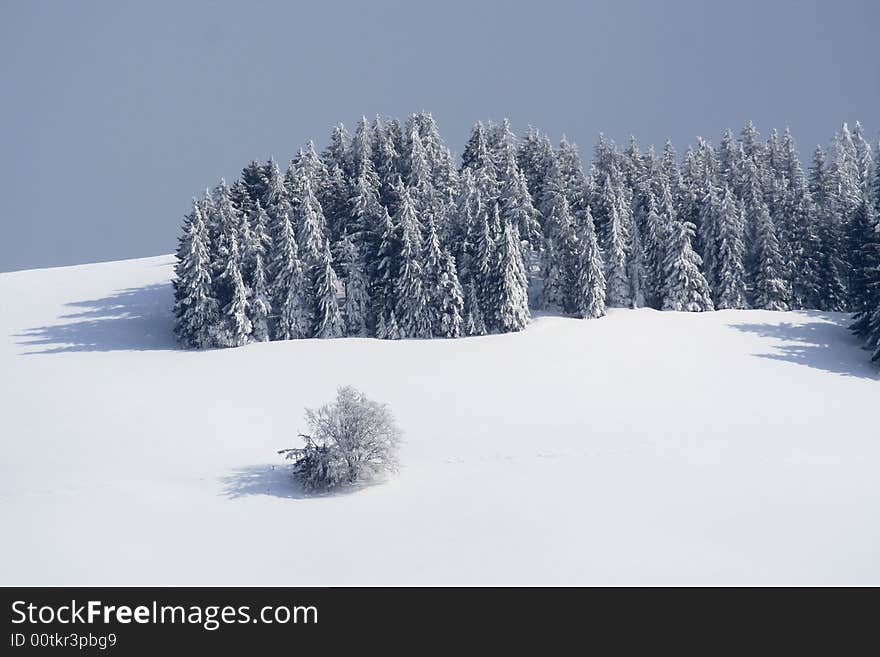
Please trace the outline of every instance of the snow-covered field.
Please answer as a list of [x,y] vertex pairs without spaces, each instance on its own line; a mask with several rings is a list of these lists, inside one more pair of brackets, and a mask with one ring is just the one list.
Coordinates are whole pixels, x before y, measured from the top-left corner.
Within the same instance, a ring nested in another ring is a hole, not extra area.
[[[93,265],[0,274],[0,584],[756,584],[880,584],[880,379],[838,314],[745,311],[687,314],[616,310],[600,321],[540,317],[523,333],[448,341],[308,340],[209,352],[177,351],[171,333],[170,256]],[[307,498],[291,483],[275,450],[296,444],[304,407],[328,402],[345,382],[391,404],[405,433],[400,474],[389,482],[346,494]]]

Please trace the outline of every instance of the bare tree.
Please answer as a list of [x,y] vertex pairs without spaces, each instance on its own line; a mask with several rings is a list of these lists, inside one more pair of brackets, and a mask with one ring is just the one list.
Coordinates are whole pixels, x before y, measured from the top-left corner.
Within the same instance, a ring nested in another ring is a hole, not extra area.
[[373,401],[351,386],[338,387],[336,401],[316,409],[306,409],[305,417],[310,430],[310,434],[299,434],[305,443],[304,447],[279,450],[286,458],[294,461],[293,472],[306,489],[319,491],[328,490],[371,479],[382,474],[397,471],[397,450],[402,435],[387,405]]

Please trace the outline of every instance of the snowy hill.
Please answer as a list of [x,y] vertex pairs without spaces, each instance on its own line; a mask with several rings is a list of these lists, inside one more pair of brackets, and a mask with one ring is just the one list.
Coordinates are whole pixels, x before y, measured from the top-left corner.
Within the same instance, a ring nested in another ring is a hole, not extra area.
[[[522,333],[467,339],[400,342],[354,339],[278,342],[223,351],[189,352],[176,349],[171,332],[171,257],[0,274],[0,523],[0,584],[333,584],[880,583],[880,433],[876,429],[880,380],[839,314],[732,311],[698,314],[616,310],[600,321],[540,316]],[[345,382],[392,406],[405,433],[401,473],[388,483],[334,496],[305,497],[290,481],[275,450],[296,444],[304,407],[328,402]]]

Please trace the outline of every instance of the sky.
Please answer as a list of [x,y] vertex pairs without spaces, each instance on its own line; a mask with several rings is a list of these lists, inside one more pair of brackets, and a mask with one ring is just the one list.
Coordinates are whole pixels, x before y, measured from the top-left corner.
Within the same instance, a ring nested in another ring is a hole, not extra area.
[[405,116],[416,111],[432,111],[450,148],[459,154],[474,121],[508,117],[517,133],[533,125],[557,140],[564,134],[579,145],[586,162],[599,131],[623,145],[632,133],[643,147],[671,138],[680,152],[699,135],[717,143],[725,128],[739,129],[750,118],[765,137],[769,129],[790,126],[804,156],[828,141],[843,121],[860,120],[874,144],[880,129],[880,2],[874,0],[726,2],[694,1],[394,2],[168,2],[7,0],[0,9],[0,272],[172,253],[190,199],[223,177],[233,180],[248,161],[272,156],[285,164],[309,138],[323,147],[333,124],[341,122],[352,128],[361,115]]

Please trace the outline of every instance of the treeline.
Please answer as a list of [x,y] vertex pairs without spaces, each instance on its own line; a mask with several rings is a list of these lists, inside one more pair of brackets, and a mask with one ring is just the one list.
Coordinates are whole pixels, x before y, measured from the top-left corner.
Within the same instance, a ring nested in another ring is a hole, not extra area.
[[585,175],[577,148],[564,138],[555,149],[547,137],[531,129],[519,140],[506,122],[475,125],[458,166],[430,114],[419,113],[404,122],[361,119],[352,137],[341,124],[333,129],[329,146],[319,154],[310,142],[282,172],[276,161],[249,164],[234,184],[221,183],[194,202],[178,246],[175,288],[176,333],[182,345],[198,348],[238,346],[254,341],[355,336],[398,338],[455,337],[522,330],[533,306],[585,318],[602,317],[606,305],[688,311],[737,308],[846,310],[855,313],[854,329],[880,355],[880,233],[880,170],[858,123],[852,133],[844,123],[828,152],[817,146],[806,174],[790,131],[762,140],[751,122],[736,136],[728,129],[717,147],[702,138],[679,159],[670,141],[658,156],[652,147],[643,152],[633,139],[621,150],[600,135],[589,171]]

